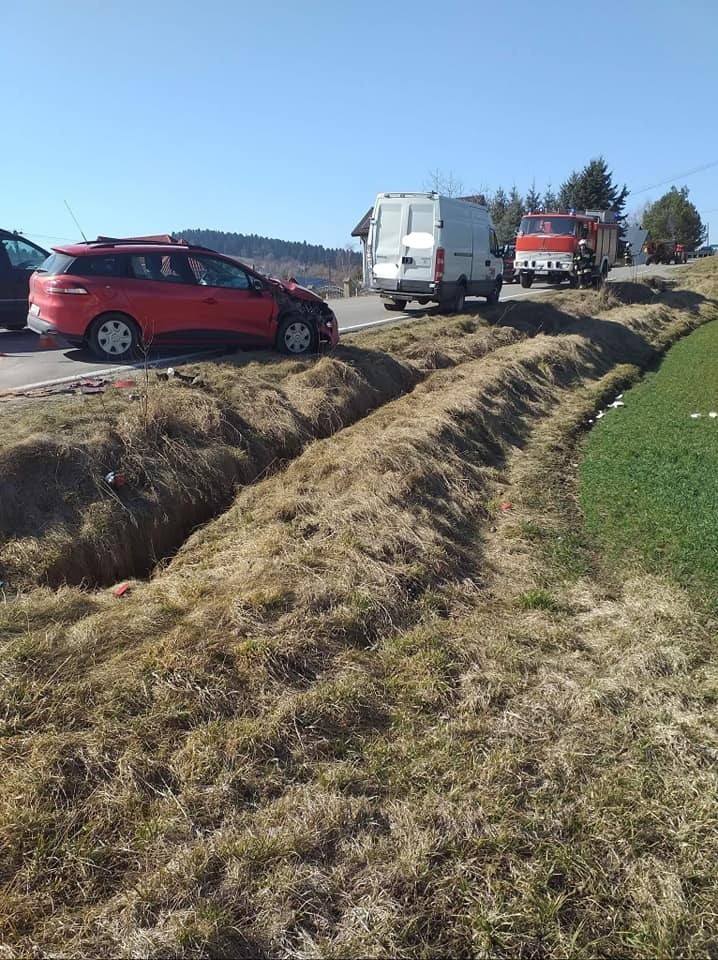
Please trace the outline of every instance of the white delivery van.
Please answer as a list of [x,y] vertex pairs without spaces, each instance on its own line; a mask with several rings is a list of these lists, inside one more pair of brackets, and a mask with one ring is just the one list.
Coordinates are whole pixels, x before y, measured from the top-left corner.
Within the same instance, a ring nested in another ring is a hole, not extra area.
[[461,312],[466,296],[483,296],[492,304],[498,301],[502,283],[503,265],[496,236],[487,208],[475,203],[441,196],[433,193],[380,193],[377,197],[370,222],[367,249],[369,288],[383,296],[387,310],[404,310],[408,301],[416,300],[423,304],[433,301],[455,312]]

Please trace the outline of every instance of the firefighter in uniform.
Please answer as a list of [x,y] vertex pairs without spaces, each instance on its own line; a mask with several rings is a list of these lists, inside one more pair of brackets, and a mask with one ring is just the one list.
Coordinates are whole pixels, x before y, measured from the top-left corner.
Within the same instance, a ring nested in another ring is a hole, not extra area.
[[579,286],[589,285],[592,279],[595,256],[594,252],[587,239],[583,238],[578,242],[578,250],[576,256],[576,267],[578,278]]

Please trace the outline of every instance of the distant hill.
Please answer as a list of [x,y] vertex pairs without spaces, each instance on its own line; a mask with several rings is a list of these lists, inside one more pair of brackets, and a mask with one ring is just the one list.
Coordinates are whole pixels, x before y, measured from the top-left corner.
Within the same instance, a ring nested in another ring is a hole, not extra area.
[[310,273],[314,276],[339,279],[341,275],[349,275],[361,267],[361,255],[348,249],[328,248],[320,245],[288,241],[252,234],[248,235],[232,232],[194,228],[175,231],[173,235],[188,242],[208,247],[243,260],[260,271],[281,276],[298,274],[304,276]]

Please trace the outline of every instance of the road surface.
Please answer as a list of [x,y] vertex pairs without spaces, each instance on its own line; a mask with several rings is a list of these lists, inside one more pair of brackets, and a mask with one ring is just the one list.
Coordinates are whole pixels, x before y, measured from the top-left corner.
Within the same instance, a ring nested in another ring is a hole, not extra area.
[[[105,376],[111,370],[118,369],[105,361],[95,360],[88,351],[71,348],[46,349],[40,347],[37,335],[28,330],[13,332],[0,329],[0,391],[9,389],[14,390],[65,379]],[[438,312],[435,306],[422,307],[415,303],[402,313],[386,312],[379,297],[368,296],[330,301],[339,322],[340,331],[347,333],[374,326],[394,323]],[[628,268],[615,268],[611,273],[611,280],[632,280],[647,273],[668,276],[676,267],[637,266]],[[525,291],[517,284],[508,284],[502,290],[501,301],[540,296],[551,288],[539,285]],[[180,364],[187,351],[154,351],[152,359],[159,367]],[[467,308],[471,309],[472,300],[468,299]]]

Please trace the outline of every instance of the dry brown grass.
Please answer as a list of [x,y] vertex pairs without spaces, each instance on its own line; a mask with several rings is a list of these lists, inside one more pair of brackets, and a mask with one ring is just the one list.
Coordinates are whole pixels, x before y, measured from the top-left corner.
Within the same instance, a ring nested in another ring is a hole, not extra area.
[[[540,311],[545,332],[434,370],[412,390],[339,431],[310,375],[304,409],[327,424],[329,437],[310,444],[282,470],[240,490],[228,511],[193,535],[166,567],[118,602],[103,592],[37,589],[0,606],[3,780],[0,784],[0,939],[9,955],[238,956],[486,956],[705,955],[716,948],[716,825],[713,623],[668,583],[606,571],[581,537],[571,477],[575,438],[590,406],[646,364],[672,339],[709,317],[715,305],[686,290],[680,303],[612,304],[604,317]],[[712,299],[716,281],[703,270],[697,282]],[[449,357],[451,348],[434,336],[432,348]]]

